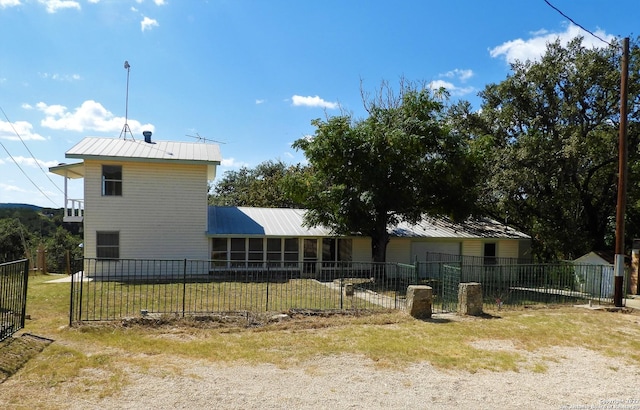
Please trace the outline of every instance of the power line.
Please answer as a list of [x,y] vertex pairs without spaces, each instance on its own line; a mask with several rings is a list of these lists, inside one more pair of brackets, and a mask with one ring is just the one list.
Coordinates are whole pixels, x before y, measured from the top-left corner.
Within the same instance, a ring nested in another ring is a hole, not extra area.
[[583,26],[575,21],[570,17],[553,5],[547,0],[544,0],[546,4],[555,10],[564,17],[583,30],[604,43],[608,45],[611,45],[611,43],[606,41],[599,36],[595,34],[591,31],[587,29]]
[[[12,156],[8,150],[0,140],[0,144],[10,158],[18,168],[31,183],[41,194],[54,204],[57,203],[51,199],[29,176],[19,164],[16,159]],[[0,109],[11,126],[18,136],[20,135],[16,131],[12,123],[8,119],[1,106]],[[23,143],[24,145],[24,140]],[[37,164],[37,159],[36,162]]]
[[16,135],[20,140],[31,156],[31,157],[35,162],[43,173],[52,184],[57,188],[60,193],[64,194],[64,191],[52,180],[48,174],[42,167],[39,162],[31,151],[28,147],[25,142],[21,136],[15,128],[13,124],[9,119],[7,115],[4,110],[0,106],[0,110]]

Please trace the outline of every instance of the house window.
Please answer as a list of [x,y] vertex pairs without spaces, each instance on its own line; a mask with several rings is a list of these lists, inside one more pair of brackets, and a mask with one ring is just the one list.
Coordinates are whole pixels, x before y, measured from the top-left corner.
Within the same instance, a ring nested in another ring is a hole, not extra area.
[[[230,243],[231,241],[230,252],[230,259],[232,262],[232,266],[238,266],[243,265],[246,260],[246,243],[245,238],[231,238]],[[242,264],[237,263],[242,261]]]
[[119,258],[119,232],[100,232],[100,231],[96,233],[96,254],[97,258],[114,259]]
[[297,238],[284,238],[284,254],[283,258],[285,262],[290,262],[294,265],[298,263],[299,257],[299,243]]
[[227,253],[227,238],[213,238],[212,243],[212,250],[211,257],[213,261],[214,266],[225,266],[228,258]]
[[484,264],[487,265],[495,265],[497,262],[496,255],[497,257],[497,248],[496,243],[485,243],[484,246]]
[[281,238],[267,238],[267,261],[272,262],[277,262],[282,260],[282,253],[281,255],[282,247],[282,242]]
[[248,254],[248,260],[253,262],[262,261],[264,256],[263,249],[263,238],[249,238],[248,243],[249,241]]
[[352,239],[323,238],[322,243],[322,260],[326,262],[351,261],[352,259]]
[[102,165],[102,196],[122,196],[122,166],[116,165]]
[[[276,263],[277,262],[290,262],[285,266],[295,266],[299,259],[299,243],[297,238],[254,238],[212,238],[211,249],[211,256],[214,266],[226,266],[227,261],[232,261],[231,266],[245,266],[247,262],[252,263],[261,263],[265,261]],[[316,254],[314,251],[313,255],[314,259]],[[314,238],[313,242],[315,245],[316,241]]]

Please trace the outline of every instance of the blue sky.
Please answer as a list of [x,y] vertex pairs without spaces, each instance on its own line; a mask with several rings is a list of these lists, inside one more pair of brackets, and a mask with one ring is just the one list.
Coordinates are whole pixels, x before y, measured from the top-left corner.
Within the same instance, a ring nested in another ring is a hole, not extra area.
[[[251,167],[269,159],[293,163],[304,162],[303,154],[290,148],[293,141],[314,132],[310,120],[340,113],[342,108],[358,117],[364,116],[360,91],[374,92],[384,80],[396,87],[400,78],[448,88],[453,100],[466,99],[478,106],[477,93],[490,83],[503,81],[509,73],[509,61],[538,58],[547,42],[584,35],[587,44],[604,45],[572,23],[542,0],[491,0],[403,1],[351,0],[0,0],[0,203],[17,202],[52,207],[63,207],[63,178],[47,172],[49,166],[68,161],[63,154],[85,136],[119,137],[125,122],[127,72],[123,62],[130,62],[128,123],[135,139],[142,139],[142,130],[153,130],[153,139],[196,142],[196,135],[220,142],[224,160],[217,175],[244,165]],[[633,35],[640,17],[638,0],[549,0],[555,6],[580,25],[607,40]],[[70,183],[70,197],[82,199],[82,184]]]

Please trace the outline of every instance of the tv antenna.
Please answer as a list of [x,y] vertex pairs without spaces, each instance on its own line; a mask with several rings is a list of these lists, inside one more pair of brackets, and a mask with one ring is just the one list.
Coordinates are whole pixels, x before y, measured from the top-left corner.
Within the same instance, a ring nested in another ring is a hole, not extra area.
[[127,71],[127,75],[126,96],[125,121],[125,123],[121,132],[120,137],[126,140],[127,131],[133,140],[136,141],[129,127],[128,122],[128,97],[129,79],[130,67],[129,63],[125,59],[124,66],[124,67]]
[[215,140],[206,138],[199,135],[201,134],[197,133],[196,134],[195,136],[191,135],[185,135],[188,137],[196,139],[200,142],[207,143],[207,142],[211,142],[221,144],[225,144],[225,142]]

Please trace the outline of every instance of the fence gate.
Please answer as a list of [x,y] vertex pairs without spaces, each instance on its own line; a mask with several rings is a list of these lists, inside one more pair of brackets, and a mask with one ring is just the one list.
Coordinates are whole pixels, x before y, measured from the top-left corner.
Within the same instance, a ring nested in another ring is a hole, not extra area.
[[458,290],[461,279],[461,267],[450,264],[443,264],[442,267],[442,312],[456,312],[458,307]]
[[24,328],[26,311],[27,285],[29,270],[29,261],[26,259],[18,261],[0,264],[0,341],[7,339],[20,329]]

